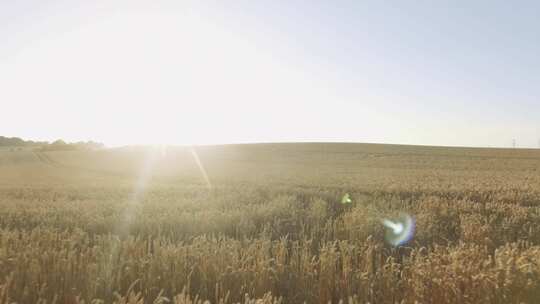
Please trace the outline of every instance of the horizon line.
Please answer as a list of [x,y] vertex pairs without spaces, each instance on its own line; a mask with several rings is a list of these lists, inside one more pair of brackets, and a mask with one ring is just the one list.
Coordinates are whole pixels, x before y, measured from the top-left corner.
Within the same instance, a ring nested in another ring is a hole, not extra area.
[[540,149],[540,142],[538,147],[528,146],[513,146],[509,145],[507,146],[493,145],[487,146],[477,145],[431,144],[423,144],[390,142],[368,141],[334,140],[319,141],[309,140],[295,140],[273,141],[240,141],[220,142],[198,143],[150,143],[152,142],[144,143],[131,143],[113,144],[93,139],[81,140],[67,140],[62,138],[58,138],[53,140],[43,139],[27,139],[17,136],[12,136],[0,135],[0,137],[13,138],[19,138],[24,141],[43,142],[51,143],[57,140],[62,140],[68,143],[87,142],[94,142],[104,144],[106,148],[138,147],[141,146],[171,146],[182,147],[205,146],[247,145],[268,144],[358,144],[381,145],[406,146],[419,147],[450,148],[488,149],[507,149],[536,150]]

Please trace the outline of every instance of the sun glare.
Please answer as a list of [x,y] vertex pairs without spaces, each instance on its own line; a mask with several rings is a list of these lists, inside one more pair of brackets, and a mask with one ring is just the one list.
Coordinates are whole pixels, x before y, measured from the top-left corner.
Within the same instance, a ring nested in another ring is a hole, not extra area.
[[[8,79],[7,93],[15,100],[44,100],[31,115],[38,119],[41,112],[53,106],[57,111],[58,121],[48,122],[50,129],[59,129],[66,139],[85,137],[94,138],[98,132],[100,139],[110,145],[137,144],[201,144],[249,141],[271,137],[276,131],[285,131],[287,125],[268,127],[278,117],[283,122],[294,123],[298,118],[291,113],[297,113],[319,98],[324,98],[323,86],[315,84],[311,79],[289,64],[281,62],[272,52],[236,32],[215,24],[191,11],[170,13],[156,12],[114,14],[54,36],[47,36],[20,52],[13,64],[13,78]],[[24,90],[20,84],[30,85],[34,90]],[[95,121],[101,122],[97,131]],[[64,130],[67,122],[72,128]]]

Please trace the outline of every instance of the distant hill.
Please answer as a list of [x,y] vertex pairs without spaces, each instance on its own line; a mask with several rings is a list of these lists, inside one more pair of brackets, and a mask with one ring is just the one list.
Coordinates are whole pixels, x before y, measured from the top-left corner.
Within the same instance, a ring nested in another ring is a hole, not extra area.
[[46,141],[40,141],[24,140],[20,138],[16,137],[10,137],[0,136],[0,147],[35,147],[41,150],[46,151],[62,150],[99,149],[104,148],[104,144],[92,141],[85,142],[81,141],[73,143],[68,143],[60,139],[50,143]]

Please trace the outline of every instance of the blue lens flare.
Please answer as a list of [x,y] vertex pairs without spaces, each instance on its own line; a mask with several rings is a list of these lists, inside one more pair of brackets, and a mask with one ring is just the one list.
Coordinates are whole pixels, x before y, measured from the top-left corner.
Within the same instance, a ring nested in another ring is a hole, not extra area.
[[383,219],[382,223],[386,228],[385,238],[387,242],[394,246],[400,246],[405,244],[413,238],[415,230],[415,223],[414,218],[409,215],[405,214],[401,214],[400,216],[394,219]]

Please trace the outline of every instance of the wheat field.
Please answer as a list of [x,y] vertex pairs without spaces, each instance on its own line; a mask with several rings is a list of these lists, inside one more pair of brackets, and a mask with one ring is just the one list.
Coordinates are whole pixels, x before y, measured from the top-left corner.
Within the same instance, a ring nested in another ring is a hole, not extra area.
[[[92,151],[45,151],[0,149],[0,303],[297,303],[540,303],[540,150],[451,148],[364,144],[340,144],[301,143],[179,147],[133,147]],[[416,232],[412,240],[402,246],[394,247],[385,242],[385,228],[380,221],[403,213],[411,215],[416,221]],[[341,204],[345,193],[351,198],[351,204]]]

